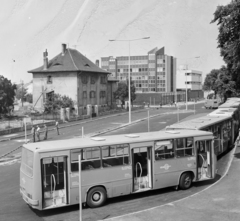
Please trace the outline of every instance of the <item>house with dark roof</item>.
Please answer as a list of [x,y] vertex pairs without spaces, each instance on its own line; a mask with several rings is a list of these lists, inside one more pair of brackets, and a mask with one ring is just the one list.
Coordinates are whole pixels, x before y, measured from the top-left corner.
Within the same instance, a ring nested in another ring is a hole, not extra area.
[[48,54],[47,49],[43,54],[43,65],[27,72],[33,74],[33,107],[38,110],[43,110],[45,101],[51,97],[53,93],[69,96],[74,102],[76,114],[80,116],[85,112],[87,105],[91,105],[99,110],[103,106],[108,106],[113,107],[116,102],[114,101],[113,93],[117,88],[117,81],[107,77],[112,74],[100,68],[98,64],[95,64],[75,49],[67,48],[67,44],[62,44],[62,52],[48,61]]

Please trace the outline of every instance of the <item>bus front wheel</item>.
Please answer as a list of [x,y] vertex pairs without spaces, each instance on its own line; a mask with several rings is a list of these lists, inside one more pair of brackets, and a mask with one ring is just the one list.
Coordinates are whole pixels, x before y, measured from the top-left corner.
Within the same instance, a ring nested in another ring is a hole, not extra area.
[[180,180],[179,185],[181,189],[185,190],[191,187],[192,181],[192,175],[189,173],[184,173],[183,175],[182,173]]
[[105,203],[106,199],[107,198],[105,189],[102,187],[96,187],[92,188],[88,193],[87,198],[87,205],[92,208],[99,207],[103,205]]

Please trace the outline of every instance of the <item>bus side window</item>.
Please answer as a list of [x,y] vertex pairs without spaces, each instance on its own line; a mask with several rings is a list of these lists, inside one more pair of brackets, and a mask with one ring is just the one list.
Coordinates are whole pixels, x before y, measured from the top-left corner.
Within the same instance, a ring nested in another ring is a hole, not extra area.
[[160,141],[155,143],[155,160],[161,160],[173,158],[175,157],[173,146],[173,145],[172,141],[168,141],[170,140],[166,141]]
[[192,156],[194,155],[193,138],[189,137],[191,138],[182,138],[176,139],[176,151],[177,157],[185,157]]
[[102,161],[103,167],[111,167],[116,166],[125,165],[129,164],[129,145],[127,144],[122,144],[118,145],[114,145],[101,147],[102,153]]
[[[91,148],[86,148],[86,162],[87,166],[82,168],[82,170],[95,169],[99,168],[101,167],[100,152],[100,148],[98,147],[89,147]],[[82,165],[84,166],[84,162],[82,162]]]

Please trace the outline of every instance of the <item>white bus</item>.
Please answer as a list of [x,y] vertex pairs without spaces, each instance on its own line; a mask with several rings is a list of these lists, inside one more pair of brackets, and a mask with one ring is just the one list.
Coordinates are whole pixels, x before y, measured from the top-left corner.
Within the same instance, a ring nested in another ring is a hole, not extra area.
[[194,130],[174,131],[161,131],[145,133],[119,135],[51,141],[24,144],[22,148],[22,158],[20,170],[20,192],[26,203],[33,208],[43,210],[71,205],[79,203],[79,182],[78,157],[81,152],[82,202],[90,207],[95,207],[102,206],[108,197],[109,198],[172,186],[188,189],[193,182],[212,179],[215,177],[216,163],[216,156],[214,152],[213,139],[213,134],[210,132]]

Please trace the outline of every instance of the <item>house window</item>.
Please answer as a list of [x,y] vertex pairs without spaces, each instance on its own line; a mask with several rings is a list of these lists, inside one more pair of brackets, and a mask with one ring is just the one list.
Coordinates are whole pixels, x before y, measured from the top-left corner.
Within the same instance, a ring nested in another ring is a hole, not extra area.
[[87,84],[88,82],[88,77],[85,75],[84,74],[81,78],[83,84]]
[[48,75],[50,76],[47,76],[47,84],[52,84],[52,76]]
[[96,95],[95,91],[90,91],[90,98],[95,98],[95,93]]
[[83,98],[87,98],[87,91],[83,91]]
[[95,78],[96,77],[91,76],[91,84],[95,84],[95,80],[96,82]]
[[106,96],[106,92],[104,91],[100,91],[100,98],[105,98]]
[[101,81],[100,79],[101,83],[102,84],[106,84],[106,76],[101,76]]

